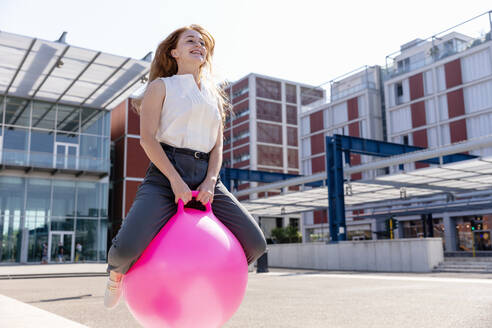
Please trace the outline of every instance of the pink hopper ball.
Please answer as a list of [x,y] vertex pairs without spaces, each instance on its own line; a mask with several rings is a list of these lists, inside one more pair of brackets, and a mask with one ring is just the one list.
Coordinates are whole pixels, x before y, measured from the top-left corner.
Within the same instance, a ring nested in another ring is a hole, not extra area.
[[[164,226],[125,275],[122,281],[123,294],[130,312],[145,327],[170,327],[174,328],[189,327],[196,328],[219,327],[229,320],[239,307],[245,294],[248,278],[248,265],[242,246],[233,234],[213,214],[210,203],[206,203],[206,212],[191,208],[184,208],[183,200],[179,200],[177,212]],[[193,197],[197,197],[199,191],[192,191]]]

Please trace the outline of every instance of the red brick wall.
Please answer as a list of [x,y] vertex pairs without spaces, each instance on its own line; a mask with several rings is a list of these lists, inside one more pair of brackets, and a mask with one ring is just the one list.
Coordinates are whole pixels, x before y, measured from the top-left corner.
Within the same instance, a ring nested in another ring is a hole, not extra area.
[[136,114],[133,109],[133,105],[132,107],[130,102],[129,104],[128,111],[128,134],[131,134],[140,135],[140,129],[139,125],[140,123],[140,119],[139,115]]
[[322,130],[323,128],[323,111],[320,111],[310,114],[310,129],[311,133]]
[[137,138],[127,137],[127,172],[126,176],[129,177],[140,178],[144,178],[147,169],[150,162],[147,155],[143,149],[140,144],[140,139]]
[[460,89],[447,93],[448,112],[449,118],[452,118],[460,116],[465,114],[464,101],[463,93],[463,89]]
[[114,163],[115,167],[115,177],[112,178],[117,181],[118,180],[123,178],[124,176],[124,170],[125,148],[125,137],[121,137],[119,140],[115,141],[115,159]]
[[249,121],[249,115],[247,115],[237,118],[233,119],[233,124],[235,125],[240,124],[244,122]]
[[[359,118],[358,107],[358,98],[354,97],[347,101],[348,119],[349,121],[354,120]],[[360,122],[355,122],[348,125],[349,132],[349,136],[360,137],[360,130],[359,126]],[[361,164],[361,156],[358,154],[350,154],[350,165],[353,166]],[[362,177],[362,173],[356,173],[351,175],[351,180],[360,180]]]
[[423,77],[422,73],[417,73],[419,74],[414,75],[409,78],[410,94],[410,100],[414,100],[423,97],[424,95]]
[[232,104],[233,102],[233,105],[237,103],[242,101],[243,100],[248,98],[249,96],[248,92],[246,92],[246,93],[233,99]]
[[[428,147],[427,138],[427,129],[422,129],[424,130],[420,130],[413,132],[413,144],[416,146],[427,148]],[[426,167],[430,166],[428,165],[429,164],[416,162],[415,164],[415,168],[417,169]]]
[[355,98],[348,99],[347,103],[348,119],[350,121],[358,118],[359,117],[358,112],[358,100],[356,96]]
[[119,181],[114,182],[114,191],[113,195],[114,199],[114,209],[113,218],[117,221],[121,221],[123,218],[122,208],[123,198],[123,181],[121,180]]
[[466,120],[462,119],[457,121],[451,122],[449,128],[450,128],[450,132],[451,142],[452,143],[463,141],[468,139],[467,137],[467,133]]
[[[426,125],[426,110],[424,100],[416,103],[411,104],[412,127],[415,128]],[[413,139],[413,145],[426,148],[428,147],[427,130],[423,128],[423,130],[416,131],[412,133]],[[415,163],[416,169],[427,167],[430,165],[423,163]],[[418,93],[414,90],[414,94]],[[416,88],[415,84],[413,87]]]
[[328,210],[315,210],[317,211],[313,211],[313,223],[315,224],[326,223],[328,222],[327,211]]
[[462,84],[462,76],[460,58],[456,59],[456,60],[449,62],[444,65],[445,69],[446,87],[449,88]]
[[111,140],[113,141],[124,135],[125,131],[125,116],[126,104],[127,100],[121,103],[112,110],[110,115],[111,125]]
[[325,156],[320,156],[311,159],[312,163],[312,174],[317,173],[325,171],[325,163],[326,159]]
[[415,128],[426,125],[426,114],[425,101],[415,103],[411,104],[412,127]]
[[[460,116],[465,115],[464,100],[463,93],[463,89],[460,89],[447,93],[448,113],[449,118],[459,117]],[[449,123],[450,133],[450,138],[452,143],[462,141],[467,139],[467,128],[465,119],[462,119],[457,121]]]
[[248,87],[249,80],[247,79],[249,78],[244,78],[243,80],[239,81],[232,86],[232,91],[233,93],[243,89],[244,88]]
[[324,137],[323,133],[319,133],[311,136],[311,154],[313,155],[325,152]]
[[126,183],[126,187],[125,208],[125,218],[130,209],[135,197],[138,187],[141,183],[142,182],[134,181],[125,181]]

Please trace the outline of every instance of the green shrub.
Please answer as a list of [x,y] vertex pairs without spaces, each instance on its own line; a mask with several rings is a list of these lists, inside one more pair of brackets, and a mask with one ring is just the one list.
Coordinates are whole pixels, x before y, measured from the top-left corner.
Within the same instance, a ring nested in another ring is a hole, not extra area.
[[275,228],[271,230],[271,235],[275,242],[276,243],[297,243],[302,242],[302,234],[298,231],[296,227],[292,226],[288,226],[288,227]]

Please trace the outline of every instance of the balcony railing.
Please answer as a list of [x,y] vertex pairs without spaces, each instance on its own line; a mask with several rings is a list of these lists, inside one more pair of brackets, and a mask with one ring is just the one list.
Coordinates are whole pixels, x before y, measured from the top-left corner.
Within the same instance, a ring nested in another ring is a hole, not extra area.
[[91,156],[79,156],[60,154],[56,156],[52,153],[16,150],[4,149],[0,151],[1,164],[5,165],[9,165],[25,167],[47,168],[65,170],[89,171],[94,172],[109,172],[109,159],[100,158]]
[[[421,68],[428,65],[439,61],[449,56],[463,52],[478,45],[491,41],[492,37],[492,11],[490,11],[479,15],[445,30],[430,37],[420,41],[412,47],[421,47],[422,51],[419,56],[414,55],[406,58],[400,58],[403,50],[398,51],[386,56],[386,67],[383,71],[383,78],[385,81],[395,77]],[[482,31],[479,36],[476,31]],[[451,34],[456,31],[456,35]]]
[[331,93],[331,102],[333,102],[339,99],[344,98],[348,96],[356,93],[362,90],[367,89],[376,89],[376,84],[373,82],[363,82],[350,88],[349,88],[338,91],[334,87]]

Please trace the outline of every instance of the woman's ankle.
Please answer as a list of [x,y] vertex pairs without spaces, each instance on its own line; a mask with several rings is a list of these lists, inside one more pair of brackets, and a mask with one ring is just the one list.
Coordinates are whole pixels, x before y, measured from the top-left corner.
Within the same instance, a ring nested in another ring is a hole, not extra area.
[[110,271],[110,279],[116,282],[120,281],[123,275],[123,274],[113,271]]

